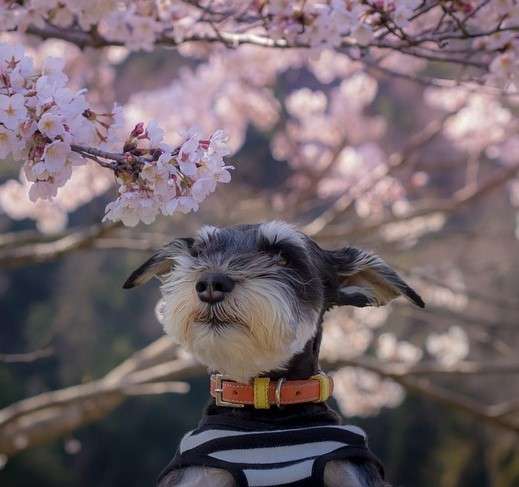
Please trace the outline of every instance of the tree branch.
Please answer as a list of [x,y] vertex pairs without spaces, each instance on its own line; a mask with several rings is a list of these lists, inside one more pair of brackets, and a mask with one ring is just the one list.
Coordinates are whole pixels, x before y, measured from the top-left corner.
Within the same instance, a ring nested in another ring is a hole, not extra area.
[[0,411],[0,452],[9,456],[56,437],[69,433],[79,427],[102,418],[122,403],[128,395],[143,394],[153,394],[169,392],[184,393],[188,390],[186,384],[177,382],[202,372],[203,368],[190,356],[180,357],[176,355],[176,347],[167,337],[163,337],[144,349],[136,353],[100,379],[87,383],[41,394],[10,405]]
[[53,347],[48,347],[30,352],[20,353],[0,353],[0,362],[7,363],[28,363],[52,356],[54,352]]
[[90,247],[95,240],[105,235],[107,235],[115,229],[121,226],[120,222],[114,223],[92,225],[91,227],[75,229],[53,241],[40,243],[31,243],[19,246],[15,246],[12,242],[7,249],[0,249],[0,267],[7,267],[7,268],[30,264],[47,262],[55,259],[73,251],[85,248]]
[[474,361],[462,361],[451,367],[448,367],[436,364],[420,364],[410,367],[403,364],[392,364],[388,366],[388,370],[397,375],[406,376],[427,376],[484,375],[519,374],[519,362],[509,362],[481,363]]
[[[480,56],[488,51],[472,51],[469,46],[465,50],[459,49],[455,52],[450,52],[444,47],[450,40],[470,40],[506,32],[518,31],[518,26],[501,27],[498,23],[494,28],[477,32],[469,32],[465,26],[469,16],[462,20],[456,16],[457,30],[450,29],[440,32],[440,27],[443,23],[443,19],[435,30],[412,36],[400,30],[395,31],[386,23],[386,33],[392,32],[399,40],[389,40],[383,34],[374,38],[371,42],[360,44],[350,37],[344,37],[337,49],[360,49],[365,51],[371,49],[398,51],[411,56],[431,61],[449,63],[473,67],[484,71],[488,71],[488,61],[482,57],[482,61],[470,59],[470,54]],[[233,49],[244,44],[278,49],[302,48],[307,49],[311,47],[307,42],[289,42],[284,39],[274,39],[265,34],[250,33],[257,23],[244,21],[237,17],[237,21],[244,29],[238,28],[236,32],[226,32],[216,25],[219,21],[214,18],[205,18],[207,10],[199,6],[203,13],[198,22],[211,28],[210,32],[189,34],[180,39],[170,36],[171,29],[164,30],[157,38],[155,44],[159,46],[173,47],[192,42],[217,43]],[[48,23],[43,27],[29,26],[27,33],[43,39],[55,38],[70,42],[83,49],[87,47],[99,48],[111,46],[121,46],[125,43],[107,40],[95,30],[87,32],[77,28],[60,28]],[[233,16],[236,12],[229,12],[225,14],[217,13],[222,21]],[[256,20],[266,20],[260,17]]]
[[519,422],[504,417],[512,413],[508,410],[506,415],[502,415],[502,411],[497,412],[495,405],[488,406],[482,405],[472,399],[455,392],[447,390],[434,384],[427,380],[412,377],[406,372],[392,370],[373,361],[369,361],[356,358],[358,359],[348,359],[333,363],[327,365],[335,369],[346,366],[358,367],[376,374],[383,378],[390,379],[399,384],[408,391],[431,399],[454,410],[462,412],[474,418],[496,427],[502,428],[508,431],[512,431],[519,435]]

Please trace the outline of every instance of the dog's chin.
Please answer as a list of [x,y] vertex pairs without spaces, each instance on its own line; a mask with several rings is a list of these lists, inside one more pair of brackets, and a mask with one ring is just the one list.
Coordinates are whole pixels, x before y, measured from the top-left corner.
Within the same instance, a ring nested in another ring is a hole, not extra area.
[[264,372],[283,367],[290,357],[289,346],[273,346],[269,343],[265,343],[252,334],[250,329],[244,324],[230,320],[222,320],[210,319],[193,321],[188,328],[183,345],[202,363],[212,371],[217,371],[238,381],[245,382],[251,378]]
[[236,327],[244,326],[243,324],[236,322],[232,320],[224,320],[213,318],[208,318],[206,319],[199,319],[194,321],[190,326],[193,327],[203,327],[207,331],[217,334],[225,333],[226,330]]

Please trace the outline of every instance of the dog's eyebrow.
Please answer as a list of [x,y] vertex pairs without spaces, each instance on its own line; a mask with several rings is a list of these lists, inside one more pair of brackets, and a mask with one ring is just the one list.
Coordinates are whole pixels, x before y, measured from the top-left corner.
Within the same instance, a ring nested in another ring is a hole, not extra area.
[[215,235],[219,230],[220,229],[216,227],[211,225],[203,225],[198,232],[198,236],[201,240],[208,241],[210,237]]
[[273,221],[261,224],[258,230],[258,238],[263,238],[272,245],[282,242],[286,242],[304,249],[306,248],[304,237],[296,230],[294,226],[282,221]]

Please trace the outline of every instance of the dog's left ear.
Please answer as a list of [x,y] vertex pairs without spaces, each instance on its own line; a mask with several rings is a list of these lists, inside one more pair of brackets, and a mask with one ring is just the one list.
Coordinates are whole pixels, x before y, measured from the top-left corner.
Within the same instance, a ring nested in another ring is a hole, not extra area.
[[385,262],[379,257],[364,250],[353,247],[348,247],[344,249],[326,252],[326,258],[336,279],[335,283],[336,289],[332,292],[331,305],[350,305],[359,307],[370,306],[381,306],[386,304],[401,295],[405,297],[416,305],[423,308],[425,305],[421,297]]
[[134,271],[124,283],[123,288],[128,289],[144,284],[154,277],[160,278],[164,275],[172,271],[175,261],[175,257],[183,253],[188,253],[192,246],[194,241],[192,238],[177,238],[159,250],[150,258]]

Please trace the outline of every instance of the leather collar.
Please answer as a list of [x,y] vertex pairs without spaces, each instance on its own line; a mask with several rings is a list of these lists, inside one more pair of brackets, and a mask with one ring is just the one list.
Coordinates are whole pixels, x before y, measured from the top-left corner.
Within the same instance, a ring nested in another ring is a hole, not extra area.
[[249,405],[257,409],[268,409],[273,405],[280,406],[307,403],[324,402],[330,397],[333,391],[333,379],[322,372],[307,379],[301,380],[294,380],[282,379],[272,380],[267,377],[260,377],[252,379],[248,384],[236,382],[220,374],[212,374],[210,380],[210,394],[215,400],[217,406],[232,407],[240,408]]

